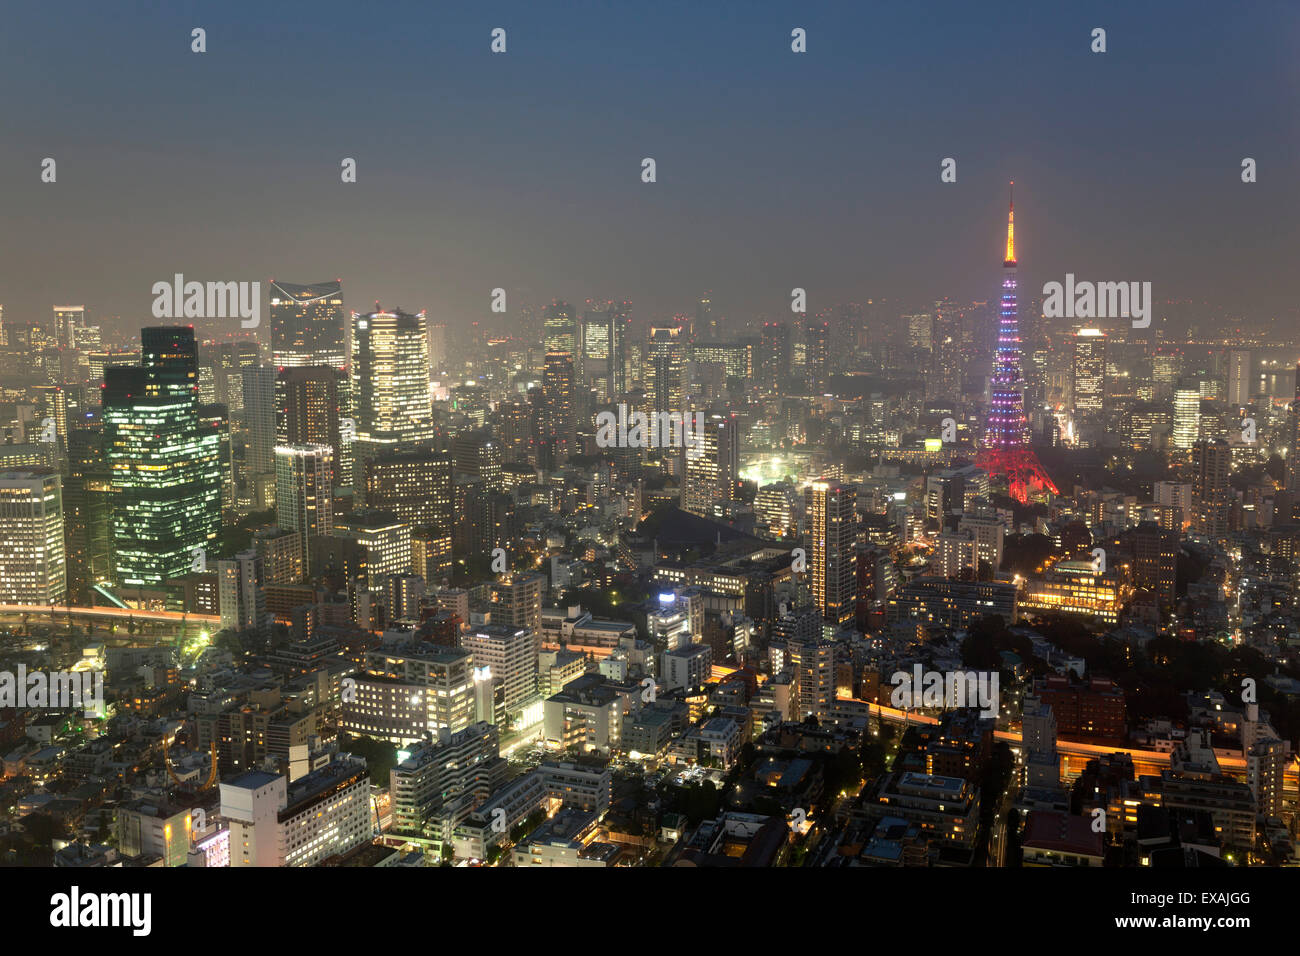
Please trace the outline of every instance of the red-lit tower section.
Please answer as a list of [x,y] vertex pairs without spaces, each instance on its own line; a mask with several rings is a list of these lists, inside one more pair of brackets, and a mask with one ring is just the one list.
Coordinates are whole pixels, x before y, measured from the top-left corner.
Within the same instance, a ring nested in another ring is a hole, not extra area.
[[1017,293],[1017,266],[1014,244],[1014,200],[1012,195],[1009,211],[997,348],[995,354],[991,387],[991,399],[982,448],[977,464],[992,476],[998,475],[1007,477],[1010,496],[1025,504],[1032,494],[1059,493],[1030,447],[1027,423],[1023,402],[1023,387]]

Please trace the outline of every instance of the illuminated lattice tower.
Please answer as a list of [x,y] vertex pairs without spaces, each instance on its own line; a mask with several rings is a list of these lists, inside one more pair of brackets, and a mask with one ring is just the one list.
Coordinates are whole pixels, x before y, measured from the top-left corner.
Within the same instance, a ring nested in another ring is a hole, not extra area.
[[994,360],[990,406],[978,465],[992,476],[998,475],[1007,477],[1010,496],[1023,503],[1027,502],[1031,493],[1058,492],[1030,447],[1027,422],[1024,410],[1021,341],[1018,316],[1017,285],[1017,266],[1014,244],[1014,200],[1012,195],[1009,210],[997,347]]

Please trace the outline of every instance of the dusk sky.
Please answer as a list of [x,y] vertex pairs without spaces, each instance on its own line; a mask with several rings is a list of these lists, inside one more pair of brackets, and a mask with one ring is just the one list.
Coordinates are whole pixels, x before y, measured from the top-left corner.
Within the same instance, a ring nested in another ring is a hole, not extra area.
[[[423,309],[450,325],[491,318],[489,290],[504,286],[511,310],[553,298],[627,297],[640,317],[690,310],[704,290],[727,318],[789,317],[789,289],[806,287],[809,310],[875,296],[918,304],[943,294],[965,299],[996,295],[1008,180],[1016,179],[1017,237],[1025,289],[1072,272],[1083,279],[1152,281],[1155,298],[1207,298],[1249,317],[1296,316],[1295,257],[1300,231],[1300,4],[1113,3],[1072,10],[1062,3],[745,3],[296,3],[9,3],[0,32],[1,299],[7,321],[46,320],[54,303],[83,303],[97,316],[121,314],[125,329],[151,323],[152,284],[180,272],[194,280],[343,280],[347,305]],[[507,29],[508,53],[489,52],[491,28]],[[358,160],[358,183],[340,183],[342,158]],[[791,28],[807,29],[808,53],[791,53]],[[1106,28],[1108,53],[1090,53],[1090,31]],[[658,183],[641,183],[641,158],[656,158]],[[1258,161],[1258,183],[1241,183],[1242,157]],[[207,53],[191,53],[190,29],[207,29]],[[940,183],[942,158],[957,159],[957,183]],[[40,182],[42,158],[57,159],[57,183]]]

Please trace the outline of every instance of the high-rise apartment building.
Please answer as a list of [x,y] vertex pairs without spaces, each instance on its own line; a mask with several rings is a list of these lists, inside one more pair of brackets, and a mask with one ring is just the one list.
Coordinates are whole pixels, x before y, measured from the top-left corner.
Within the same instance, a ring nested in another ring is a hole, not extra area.
[[511,573],[492,583],[490,589],[493,622],[507,625],[516,629],[526,629],[536,636],[540,645],[542,605],[547,586],[546,576],[539,573]]
[[763,326],[759,362],[759,371],[762,384],[768,388],[775,388],[790,372],[791,352],[788,326],[780,322],[765,322]]
[[1229,482],[1231,470],[1231,447],[1222,439],[1197,441],[1192,448],[1193,506],[1193,528],[1213,540],[1225,539],[1230,529],[1235,494]]
[[574,434],[576,390],[572,353],[548,351],[545,361],[542,389],[542,400],[538,410],[538,426],[537,431],[539,467],[549,471],[559,469],[569,458]]
[[821,612],[824,623],[835,626],[850,624],[856,617],[856,489],[850,485],[820,480],[811,483],[805,490],[805,506],[807,518],[807,558],[813,601]]
[[835,643],[819,637],[796,637],[787,642],[785,651],[788,667],[792,677],[791,700],[792,719],[801,720],[809,716],[827,717],[835,701]]

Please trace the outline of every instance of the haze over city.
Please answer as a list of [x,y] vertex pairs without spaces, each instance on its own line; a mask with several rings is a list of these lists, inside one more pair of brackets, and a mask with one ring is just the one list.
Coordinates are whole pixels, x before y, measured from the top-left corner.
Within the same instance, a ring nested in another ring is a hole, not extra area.
[[[943,295],[972,300],[993,295],[980,251],[994,240],[1006,180],[1016,179],[1022,200],[1025,289],[1070,272],[1151,280],[1159,299],[1194,300],[1225,314],[1297,322],[1288,282],[1300,208],[1288,164],[1300,154],[1294,50],[1300,38],[1300,13],[1291,3],[1261,4],[1241,12],[1217,4],[1064,6],[1015,2],[990,13],[962,3],[814,8],[768,3],[549,6],[395,3],[374,14],[329,1],[291,10],[252,4],[24,4],[8,12],[0,74],[10,94],[0,155],[6,190],[0,295],[11,321],[42,315],[53,301],[89,301],[124,334],[146,320],[152,282],[179,272],[249,280],[345,278],[352,308],[373,302],[427,311],[456,329],[487,318],[489,290],[504,286],[517,306],[593,296],[631,300],[642,319],[684,312],[707,289],[727,317],[747,322],[783,313],[794,285],[808,289],[811,310],[875,297],[917,306]],[[1104,57],[1065,40],[1102,18],[1114,37]],[[486,58],[473,41],[500,21],[511,25],[509,55]],[[211,47],[201,59],[166,40],[204,21]],[[785,57],[792,22],[807,29],[810,56]],[[1242,157],[1258,159],[1259,181],[1244,190],[1237,175]],[[337,170],[345,156],[358,160],[357,182],[344,188]],[[60,163],[56,189],[38,179],[44,156]],[[957,182],[940,184],[939,161],[957,159]],[[658,182],[640,182],[642,158],[657,159]]]
[[[6,925],[192,939],[196,927],[228,947],[287,927],[298,946],[406,941],[409,919],[373,905],[400,882],[489,941],[601,945],[627,936],[728,945],[755,926],[760,947],[858,939],[864,920],[834,902],[866,896],[872,929],[1035,941],[1155,928],[1231,933],[1288,922],[1283,869],[1300,866],[1300,310],[1292,288],[1300,217],[1300,7],[1290,3],[685,3],[51,3],[0,15],[0,675],[0,867],[21,867]],[[484,896],[460,914],[469,868],[566,868],[566,891],[606,869],[619,894],[557,894],[544,932],[515,929],[529,906]],[[737,870],[793,869],[802,908],[765,909]],[[630,870],[674,869],[674,906],[646,914]]]

